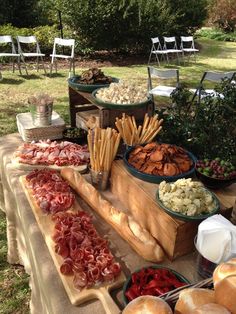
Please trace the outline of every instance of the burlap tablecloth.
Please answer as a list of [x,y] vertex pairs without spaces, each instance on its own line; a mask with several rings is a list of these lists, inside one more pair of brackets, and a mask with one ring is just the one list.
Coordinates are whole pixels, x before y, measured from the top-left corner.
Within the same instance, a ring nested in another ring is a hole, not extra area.
[[[19,177],[27,172],[13,168],[11,162],[12,154],[17,146],[21,143],[21,138],[17,133],[0,138],[0,177],[1,181],[0,190],[0,205],[2,210],[6,213],[7,225],[8,251],[8,262],[14,264],[20,263],[24,266],[26,271],[30,276],[30,285],[32,292],[30,306],[31,313],[36,314],[62,314],[85,313],[90,314],[94,313],[99,314],[105,313],[100,301],[94,300],[78,306],[71,305],[67,295],[53,262],[29,204],[19,182]],[[99,233],[104,235],[110,242],[110,246],[112,251],[122,266],[122,270],[127,276],[136,269],[150,264],[137,255],[125,241],[104,221],[97,215],[79,198],[80,205],[85,209],[93,213],[94,217],[94,223]],[[184,256],[171,263],[171,267],[186,276],[190,281],[195,282],[200,279],[196,273],[195,253],[190,255]],[[120,289],[111,294],[122,310],[122,293]],[[170,263],[167,259],[163,264],[169,266]]]

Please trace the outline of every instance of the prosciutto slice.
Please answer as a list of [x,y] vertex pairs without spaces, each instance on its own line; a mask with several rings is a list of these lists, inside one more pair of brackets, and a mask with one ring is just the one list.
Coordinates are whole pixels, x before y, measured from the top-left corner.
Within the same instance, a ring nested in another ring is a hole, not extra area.
[[48,141],[41,141],[37,142],[25,143],[18,147],[14,155],[17,159],[19,163],[34,165],[43,165],[48,166],[52,165],[63,166],[71,166],[69,165],[78,166],[83,165],[89,163],[89,153],[87,145],[82,146],[74,143],[66,142],[61,142],[46,140]]
[[120,273],[121,269],[120,264],[115,261],[114,257],[110,251],[108,246],[108,242],[99,235],[93,225],[91,218],[87,213],[81,211],[76,213],[68,212],[60,212],[52,216],[55,225],[54,234],[52,237],[55,243],[55,249],[56,253],[63,257],[64,261],[60,269],[62,274],[67,275],[73,275],[73,282],[75,287],[79,290],[93,286],[105,281],[112,282]]

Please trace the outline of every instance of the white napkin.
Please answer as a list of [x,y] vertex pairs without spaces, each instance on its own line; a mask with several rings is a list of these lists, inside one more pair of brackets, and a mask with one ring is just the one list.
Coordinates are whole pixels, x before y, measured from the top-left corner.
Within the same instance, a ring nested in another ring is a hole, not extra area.
[[236,227],[229,221],[221,215],[214,215],[201,222],[198,228],[198,232],[196,244],[196,247],[200,254],[212,262],[218,264],[236,256]]

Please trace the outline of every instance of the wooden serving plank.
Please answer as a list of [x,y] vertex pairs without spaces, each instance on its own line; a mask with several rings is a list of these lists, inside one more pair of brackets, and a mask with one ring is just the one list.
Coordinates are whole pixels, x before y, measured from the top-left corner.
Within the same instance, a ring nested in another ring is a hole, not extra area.
[[[194,237],[196,236],[199,222],[188,222],[176,219],[166,213],[156,202],[156,193],[158,188],[158,184],[151,183],[143,181],[131,175],[125,168],[123,161],[115,161],[112,166],[111,177],[111,190],[129,210],[132,214],[135,220],[139,222],[141,226],[148,230],[163,248],[167,254],[170,260],[172,260],[179,256],[189,253],[194,250]],[[231,187],[226,189],[215,192],[221,204],[222,209],[229,208],[234,206],[236,199],[236,185],[232,185]]]
[[[54,224],[50,216],[43,213],[36,203],[30,192],[26,187],[26,181],[25,176],[21,176],[20,181],[27,198],[29,202],[41,232],[44,238],[59,275],[61,279],[68,296],[70,300],[73,305],[78,305],[84,302],[94,299],[99,299],[102,303],[107,314],[117,314],[121,311],[112,298],[109,293],[110,290],[121,287],[125,280],[125,276],[123,272],[117,277],[115,281],[109,284],[105,283],[97,287],[88,288],[83,290],[79,291],[74,287],[73,282],[73,276],[64,276],[60,271],[60,266],[63,261],[62,257],[55,253],[54,248],[55,244],[51,237],[53,233],[54,229]],[[79,210],[83,210],[80,206],[76,200],[74,207],[72,208],[76,211]]]
[[35,169],[41,169],[48,168],[60,171],[61,169],[66,168],[71,168],[75,170],[75,171],[79,171],[80,173],[84,173],[87,171],[88,165],[86,164],[78,166],[66,166],[48,165],[33,165],[22,163],[20,163],[17,159],[13,158],[12,161],[12,167],[13,167],[18,170],[31,171]]

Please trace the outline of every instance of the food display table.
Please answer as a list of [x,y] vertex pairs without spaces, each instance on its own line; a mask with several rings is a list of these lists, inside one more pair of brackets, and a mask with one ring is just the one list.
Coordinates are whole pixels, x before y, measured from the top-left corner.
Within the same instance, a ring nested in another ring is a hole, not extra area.
[[[70,112],[71,126],[74,127],[76,126],[76,114],[80,112],[90,112],[94,113],[94,110],[97,109],[99,118],[99,126],[103,128],[110,126],[115,126],[115,117],[121,117],[124,109],[109,109],[101,107],[96,104],[95,103],[91,93],[84,92],[76,90],[70,86],[68,86]],[[144,106],[144,107],[132,109],[125,110],[128,115],[134,115],[137,121],[142,121],[145,113],[152,115],[154,110],[154,104],[151,102]]]
[[[105,310],[100,301],[96,300],[90,300],[78,306],[75,306],[71,304],[58,274],[55,266],[25,194],[19,181],[19,177],[27,172],[16,169],[11,163],[12,154],[16,148],[22,142],[18,134],[12,134],[0,138],[0,176],[1,180],[0,199],[0,205],[2,210],[6,213],[7,225],[8,251],[8,262],[12,264],[20,264],[24,265],[25,269],[30,276],[31,297],[30,306],[31,313],[36,314],[58,314],[65,313],[69,314],[78,313],[91,313],[104,314]],[[99,233],[109,240],[111,250],[121,265],[122,269],[126,276],[135,270],[144,266],[153,264],[146,261],[135,253],[129,245],[104,221],[83,201],[78,196],[78,201],[81,207],[86,211],[90,212],[94,217],[94,224]],[[175,261],[171,262],[166,258],[162,264],[168,266],[184,275],[188,279],[192,282],[196,282],[202,279],[196,273],[196,252],[179,257]],[[111,293],[113,299],[122,311],[123,305],[121,288]],[[124,206],[119,201],[109,190],[105,192],[107,198],[113,199],[114,204],[118,207]]]

